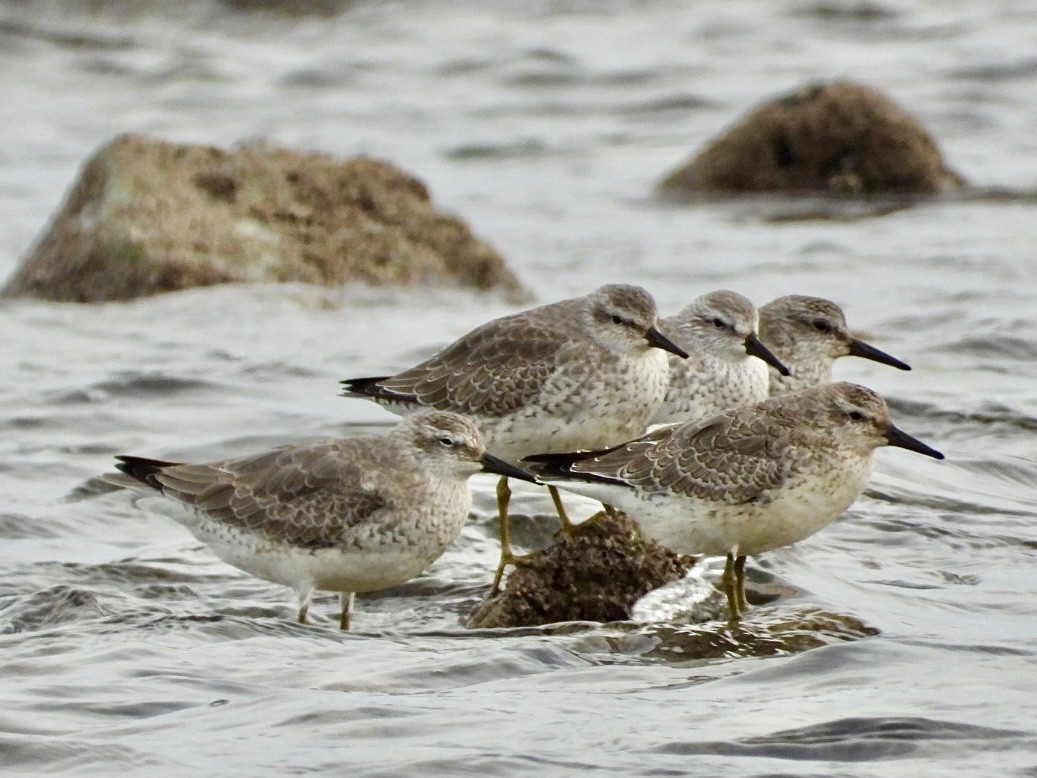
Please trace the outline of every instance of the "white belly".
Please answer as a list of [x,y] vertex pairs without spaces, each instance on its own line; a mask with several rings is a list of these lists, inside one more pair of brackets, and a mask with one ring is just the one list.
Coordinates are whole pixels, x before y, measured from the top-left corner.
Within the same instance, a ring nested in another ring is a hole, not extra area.
[[667,492],[643,492],[615,485],[574,482],[556,482],[559,487],[600,500],[623,510],[637,521],[646,534],[679,553],[714,555],[752,555],[797,542],[815,533],[841,515],[863,491],[869,479],[871,457],[844,462],[838,467],[826,467],[823,473],[812,470],[768,493],[763,500],[740,504],[683,497]]
[[298,549],[266,550],[251,554],[242,553],[239,549],[222,549],[223,553],[213,546],[213,550],[224,561],[255,576],[292,587],[297,590],[311,586],[319,590],[360,593],[379,590],[399,585],[418,575],[440,556],[445,548],[399,551],[388,550],[345,553],[339,549],[327,548],[310,551]]
[[183,523],[223,561],[255,576],[291,587],[297,591],[311,588],[347,592],[368,592],[399,585],[419,574],[442,554],[457,536],[470,513],[471,494],[466,483],[458,482],[411,493],[404,504],[374,512],[364,522],[342,528],[340,545],[315,548],[299,547],[258,532],[253,532],[195,513]]

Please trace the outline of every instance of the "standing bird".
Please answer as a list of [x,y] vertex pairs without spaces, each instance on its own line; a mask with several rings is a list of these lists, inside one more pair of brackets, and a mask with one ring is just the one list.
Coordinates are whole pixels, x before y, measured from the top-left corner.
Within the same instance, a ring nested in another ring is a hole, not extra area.
[[644,436],[606,451],[537,455],[523,460],[539,479],[617,507],[634,516],[646,533],[679,553],[727,555],[723,581],[732,620],[737,620],[746,607],[744,568],[746,557],[800,541],[831,523],[863,492],[870,474],[874,449],[889,444],[943,460],[942,454],[893,426],[885,401],[870,389],[851,383],[826,383],[704,419],[660,428]]
[[480,470],[532,481],[523,471],[486,453],[479,431],[471,421],[451,412],[428,411],[404,419],[386,435],[369,435],[288,445],[259,454],[208,464],[184,464],[118,455],[120,474],[105,474],[105,480],[124,486],[147,486],[194,509],[177,519],[223,561],[253,575],[294,588],[299,600],[298,622],[304,623],[314,589],[341,592],[340,629],[348,630],[355,593],[380,590],[400,584],[419,574],[442,554],[459,533],[469,515],[472,499],[466,480]]
[[660,329],[689,354],[686,361],[671,357],[669,386],[664,401],[652,423],[682,422],[715,414],[727,409],[760,401],[768,396],[769,369],[787,376],[789,371],[758,337],[759,314],[749,298],[732,291],[720,290],[696,298],[676,315],[660,320]]
[[[643,433],[665,396],[669,370],[665,350],[683,358],[688,355],[657,329],[656,304],[648,292],[637,286],[613,284],[602,286],[586,296],[565,300],[490,321],[476,328],[425,361],[396,375],[344,380],[344,396],[368,398],[399,414],[430,407],[462,413],[478,423],[489,450],[510,462],[536,452],[599,448],[615,445]],[[511,552],[507,513],[510,492],[506,477],[500,480],[497,491],[502,549],[493,587],[497,592],[505,566],[517,559]],[[564,526],[569,525],[559,496],[552,486],[551,495]]]
[[847,325],[843,310],[836,304],[823,298],[800,295],[790,295],[777,298],[760,309],[760,338],[789,368],[789,374],[770,370],[770,395],[793,391],[820,383],[831,381],[832,367],[835,360],[845,356],[856,356],[896,367],[901,370],[911,370],[910,366],[886,353],[854,337]]

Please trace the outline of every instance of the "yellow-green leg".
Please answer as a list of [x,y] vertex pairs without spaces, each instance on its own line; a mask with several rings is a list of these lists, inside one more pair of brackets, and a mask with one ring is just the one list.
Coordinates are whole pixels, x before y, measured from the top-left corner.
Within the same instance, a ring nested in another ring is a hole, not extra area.
[[314,590],[312,586],[306,586],[304,584],[302,588],[297,589],[298,600],[299,606],[297,620],[298,624],[308,624],[307,616],[313,593]]
[[[737,562],[735,556],[731,553],[727,553],[725,568],[721,580],[727,598],[729,610],[729,623],[736,623],[741,619],[741,613],[740,602],[737,589],[738,585],[736,572]],[[744,560],[744,557],[739,558]]]
[[[505,567],[510,564],[515,565],[520,564],[524,557],[513,553],[510,543],[510,522],[508,512],[508,508],[512,494],[507,477],[501,477],[498,482],[497,489],[497,495],[501,549],[500,559],[493,581],[492,594],[500,593]],[[548,490],[560,521],[562,531],[572,534],[576,526],[568,518],[558,489],[549,485]]]
[[575,525],[569,520],[558,490],[555,486],[548,485],[548,490],[559,518],[562,530],[568,534],[572,534]]
[[508,506],[510,502],[511,492],[507,477],[503,476],[498,480],[497,491],[497,496],[499,523],[499,529],[501,548],[499,563],[494,577],[492,591],[493,595],[499,593],[505,567],[514,562],[515,558],[510,545],[510,528],[508,514]]

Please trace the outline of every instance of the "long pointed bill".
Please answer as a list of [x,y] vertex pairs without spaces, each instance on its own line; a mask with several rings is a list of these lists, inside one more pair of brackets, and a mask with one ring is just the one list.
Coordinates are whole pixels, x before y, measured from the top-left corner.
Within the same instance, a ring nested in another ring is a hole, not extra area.
[[892,424],[886,434],[886,438],[888,445],[899,447],[941,460],[945,458],[942,453],[928,446],[919,440],[901,430]]
[[911,367],[905,363],[865,342],[856,339],[852,339],[849,344],[849,355],[864,358],[884,364],[892,366],[901,370],[911,370]]
[[664,350],[674,354],[684,359],[688,358],[688,353],[682,349],[656,328],[652,326],[645,334],[645,338],[650,345]]
[[789,376],[790,372],[770,350],[766,347],[755,333],[750,333],[744,340],[745,350],[748,355],[757,357],[773,367],[784,376]]
[[493,473],[510,478],[521,480],[537,484],[539,483],[532,475],[514,465],[487,453],[482,456],[481,461],[483,465],[482,472]]

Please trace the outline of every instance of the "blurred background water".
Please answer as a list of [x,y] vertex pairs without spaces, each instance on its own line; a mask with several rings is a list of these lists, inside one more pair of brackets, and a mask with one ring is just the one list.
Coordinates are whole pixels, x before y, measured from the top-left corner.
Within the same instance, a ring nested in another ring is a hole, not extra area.
[[[223,146],[259,138],[305,150],[384,157],[426,181],[437,205],[460,216],[504,254],[541,303],[584,292],[606,281],[644,284],[668,314],[709,289],[735,288],[761,304],[783,293],[817,294],[838,301],[867,340],[914,365],[910,374],[853,359],[837,364],[837,377],[867,384],[890,398],[898,425],[948,454],[940,463],[893,449],[879,451],[872,487],[839,521],[804,543],[750,560],[752,578],[783,596],[753,610],[741,634],[720,623],[640,622],[501,631],[466,630],[460,622],[487,589],[495,557],[492,480],[475,478],[476,517],[453,548],[426,574],[399,589],[359,598],[353,634],[336,632],[334,596],[316,600],[317,627],[294,625],[292,593],[224,566],[154,503],[94,489],[116,452],[196,460],[253,451],[278,442],[386,426],[393,418],[373,405],[337,397],[339,378],[403,368],[488,318],[515,310],[504,300],[456,290],[226,286],[115,304],[80,306],[21,300],[0,303],[0,762],[6,774],[283,775],[323,770],[358,775],[558,775],[597,770],[617,775],[1037,775],[1037,535],[1034,500],[1037,411],[1037,211],[1030,194],[1037,186],[1037,5],[1027,2],[817,0],[449,2],[46,2],[0,1],[0,276],[7,277],[44,227],[86,157],[117,133],[132,131]],[[839,76],[871,83],[916,114],[938,139],[952,167],[999,196],[945,199],[879,216],[789,218],[778,201],[669,204],[652,196],[653,183],[756,103],[814,80]],[[530,544],[549,540],[552,508],[544,495],[528,490],[517,495],[518,532]]]

